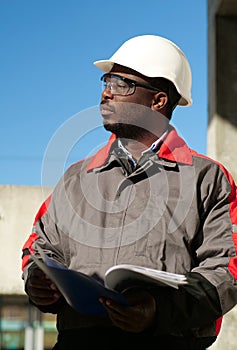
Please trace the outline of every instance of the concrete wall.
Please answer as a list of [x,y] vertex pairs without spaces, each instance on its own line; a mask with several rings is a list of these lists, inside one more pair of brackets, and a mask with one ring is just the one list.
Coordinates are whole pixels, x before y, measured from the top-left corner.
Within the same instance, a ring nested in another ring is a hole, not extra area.
[[[208,99],[209,103],[208,108],[209,115],[208,138],[208,155],[224,164],[237,181],[237,112],[236,104],[237,98],[237,0],[209,0],[208,4]],[[235,332],[237,325],[237,306],[224,316],[221,331],[217,341],[209,348],[212,350],[236,350],[237,346],[235,336]]]
[[0,255],[1,269],[0,290],[0,294],[24,294],[23,287],[23,282],[21,278],[21,250],[24,243],[31,231],[34,218],[41,204],[51,191],[50,188],[35,187],[3,185],[0,188]]
[[209,115],[208,138],[208,155],[221,162],[231,171],[235,179],[237,179],[237,110],[236,106],[237,98],[237,0],[209,0],[208,33],[208,87]]

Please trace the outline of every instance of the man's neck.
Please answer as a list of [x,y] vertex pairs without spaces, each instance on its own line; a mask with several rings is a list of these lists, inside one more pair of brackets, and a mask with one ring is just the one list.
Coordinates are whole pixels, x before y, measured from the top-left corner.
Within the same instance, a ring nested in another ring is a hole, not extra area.
[[151,147],[149,146],[153,143],[152,139],[149,143],[146,139],[146,142],[143,142],[135,140],[129,140],[125,145],[126,149],[130,152],[134,159],[137,161],[140,159],[142,152],[144,152],[147,148]]
[[147,137],[143,140],[123,139],[121,139],[123,146],[125,146],[128,151],[137,162],[140,158],[143,152],[151,148],[157,146],[158,148],[160,141],[161,143],[166,136],[167,132],[167,129],[165,132],[158,136],[154,135],[152,135],[149,137]]

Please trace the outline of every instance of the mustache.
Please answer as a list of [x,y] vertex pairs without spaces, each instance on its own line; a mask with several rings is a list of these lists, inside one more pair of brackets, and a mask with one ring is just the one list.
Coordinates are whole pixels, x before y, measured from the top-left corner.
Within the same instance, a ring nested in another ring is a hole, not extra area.
[[100,106],[101,110],[103,108],[105,110],[112,111],[110,112],[115,112],[115,110],[114,106],[110,104],[111,103],[105,101],[101,101]]

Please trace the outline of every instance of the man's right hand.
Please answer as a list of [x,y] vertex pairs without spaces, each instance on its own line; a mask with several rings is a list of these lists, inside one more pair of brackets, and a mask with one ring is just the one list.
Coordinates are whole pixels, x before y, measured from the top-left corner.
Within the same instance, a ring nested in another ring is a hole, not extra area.
[[61,294],[55,285],[44,273],[44,272],[37,267],[34,267],[29,273],[25,288],[26,293],[28,294],[32,302],[36,305],[46,306],[51,305],[55,303],[60,299],[62,295]]

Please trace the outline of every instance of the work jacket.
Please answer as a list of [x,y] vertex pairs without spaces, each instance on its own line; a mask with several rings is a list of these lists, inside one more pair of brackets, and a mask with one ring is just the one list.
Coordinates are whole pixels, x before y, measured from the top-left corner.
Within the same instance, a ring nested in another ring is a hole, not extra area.
[[[177,289],[146,286],[157,301],[157,320],[150,333],[155,336],[166,334],[181,336],[191,332],[195,337],[214,337],[219,333],[222,316],[237,303],[237,259],[236,255],[237,237],[237,229],[236,187],[230,174],[222,165],[190,149],[174,128],[170,127],[169,133],[158,150],[144,153],[136,167],[132,169],[128,158],[118,146],[115,135],[111,135],[107,145],[101,149],[93,156],[70,166],[57,185],[52,194],[41,207],[36,217],[33,231],[23,248],[23,274],[25,282],[32,265],[31,254],[37,254],[36,242],[52,258],[70,268],[103,280],[105,272],[111,266],[123,263],[143,266],[186,275],[189,283]],[[76,312],[65,302],[51,308],[40,308],[44,311],[58,313],[58,330],[104,325],[109,327],[111,323],[106,314],[100,315],[82,315]]]

